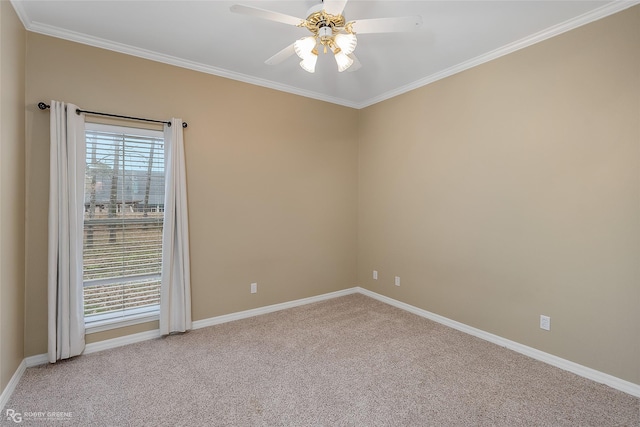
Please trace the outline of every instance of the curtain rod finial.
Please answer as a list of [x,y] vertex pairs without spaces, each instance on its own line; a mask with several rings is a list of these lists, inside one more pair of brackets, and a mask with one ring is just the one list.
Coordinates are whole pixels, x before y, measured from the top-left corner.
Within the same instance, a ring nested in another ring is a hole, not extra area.
[[43,102],[39,102],[37,105],[40,110],[44,110],[50,108],[50,106]]

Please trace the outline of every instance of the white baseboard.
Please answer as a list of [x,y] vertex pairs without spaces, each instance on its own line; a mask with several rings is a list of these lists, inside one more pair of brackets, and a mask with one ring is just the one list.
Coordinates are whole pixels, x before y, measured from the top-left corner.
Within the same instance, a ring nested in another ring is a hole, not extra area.
[[7,385],[0,395],[0,411],[4,410],[5,405],[9,400],[19,382],[19,381],[26,369],[26,363],[24,359],[20,364]]
[[161,336],[159,328],[154,330],[147,331],[115,338],[91,343],[86,345],[83,354],[89,354],[109,349],[120,347],[126,345],[158,338]]
[[[356,293],[360,293],[382,302],[490,342],[507,348],[527,356],[594,381],[601,383],[634,396],[640,397],[640,385],[626,381],[616,377],[527,346],[478,329],[368,290],[360,287],[354,287],[348,289],[244,311],[200,320],[193,322],[192,328],[197,329],[261,315]],[[160,331],[158,329],[93,343],[86,345],[83,355],[161,337]],[[48,363],[48,357],[46,353],[25,358],[0,396],[0,409],[4,407],[26,368]]]
[[193,322],[192,329],[198,329],[206,327],[265,314],[313,303],[353,294],[358,292],[358,288],[351,288],[343,290],[329,293],[282,303],[271,305],[239,312],[214,317]]
[[49,362],[48,359],[48,354],[44,353],[46,354],[42,354],[31,356],[30,356],[24,359],[27,368],[31,367],[45,364]]
[[[322,301],[347,295],[357,293],[359,289],[354,287],[347,289],[320,295],[248,310],[195,321],[192,324],[192,329],[197,329],[260,315]],[[88,344],[86,344],[83,354],[88,354],[139,342],[157,338],[161,336],[159,329],[152,330]],[[36,366],[48,363],[48,354],[40,354],[25,358],[26,367]]]
[[399,301],[363,288],[357,287],[357,292],[396,307],[468,334],[509,349],[548,364],[573,373],[596,382],[601,383],[634,396],[640,397],[640,385],[636,384],[556,356],[484,331],[433,313]]

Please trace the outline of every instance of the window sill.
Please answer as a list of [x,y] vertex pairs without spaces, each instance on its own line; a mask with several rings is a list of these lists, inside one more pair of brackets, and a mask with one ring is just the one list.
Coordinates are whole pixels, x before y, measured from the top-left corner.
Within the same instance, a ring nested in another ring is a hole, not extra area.
[[145,311],[132,309],[120,314],[116,318],[113,314],[109,315],[101,315],[85,317],[85,334],[90,334],[124,327],[159,320],[159,307],[153,307],[151,309],[147,307]]

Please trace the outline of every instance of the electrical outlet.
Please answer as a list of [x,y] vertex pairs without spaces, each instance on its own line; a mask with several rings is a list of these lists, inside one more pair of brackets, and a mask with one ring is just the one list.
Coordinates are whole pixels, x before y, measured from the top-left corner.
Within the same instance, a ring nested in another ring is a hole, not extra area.
[[550,316],[540,315],[540,327],[541,329],[549,331],[550,329]]
[[250,289],[252,294],[255,293],[257,293],[257,283],[251,283]]
[[395,280],[394,282],[395,286],[400,286],[400,278],[399,276],[395,276]]
[[372,276],[374,280],[377,280],[378,278],[378,271],[374,270],[373,269],[373,274]]

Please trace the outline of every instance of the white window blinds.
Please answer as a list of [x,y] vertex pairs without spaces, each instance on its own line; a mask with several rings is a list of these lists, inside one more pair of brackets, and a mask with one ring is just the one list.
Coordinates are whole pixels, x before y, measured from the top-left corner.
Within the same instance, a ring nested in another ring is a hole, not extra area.
[[86,173],[85,177],[83,258],[84,304],[85,319],[87,323],[117,318],[139,315],[159,310],[160,280],[162,253],[162,234],[164,210],[165,169],[164,141],[162,132],[104,125],[86,124]]

